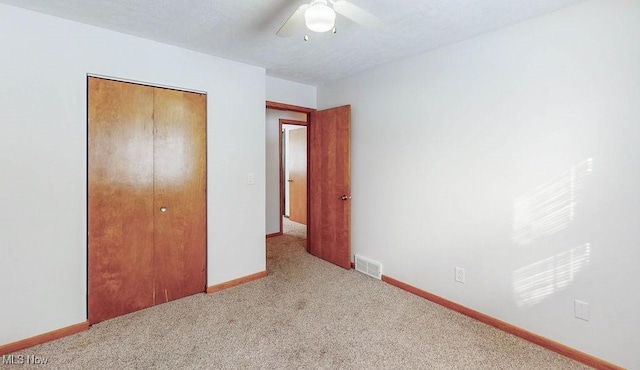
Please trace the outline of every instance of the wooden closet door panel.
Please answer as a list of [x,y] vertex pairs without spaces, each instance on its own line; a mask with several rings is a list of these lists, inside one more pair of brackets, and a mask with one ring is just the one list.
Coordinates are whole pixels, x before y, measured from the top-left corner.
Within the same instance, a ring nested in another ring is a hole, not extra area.
[[153,305],[153,156],[153,89],[149,87],[89,77],[88,84],[88,290],[88,321],[94,323]]
[[156,89],[154,103],[154,181],[155,195],[154,203],[155,223],[154,227],[155,253],[155,295],[156,303],[161,303],[204,291],[206,282],[205,272],[206,258],[206,95],[165,89]]

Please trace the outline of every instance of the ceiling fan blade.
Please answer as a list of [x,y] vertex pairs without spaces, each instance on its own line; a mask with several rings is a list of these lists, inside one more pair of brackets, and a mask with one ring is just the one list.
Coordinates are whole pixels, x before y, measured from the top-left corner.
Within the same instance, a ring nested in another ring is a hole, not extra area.
[[275,34],[281,37],[288,37],[294,34],[297,29],[304,25],[304,14],[310,4],[303,4],[295,11],[281,27]]
[[345,0],[338,0],[334,2],[334,10],[338,13],[344,16],[357,23],[366,27],[373,28],[379,27],[383,25],[382,21],[378,18],[370,13],[359,7]]

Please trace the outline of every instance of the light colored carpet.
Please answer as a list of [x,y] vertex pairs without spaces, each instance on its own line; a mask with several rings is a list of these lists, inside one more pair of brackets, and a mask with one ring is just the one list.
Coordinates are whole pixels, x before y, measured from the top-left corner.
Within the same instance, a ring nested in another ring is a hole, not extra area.
[[[210,295],[199,294],[93,325],[88,331],[22,351],[15,354],[40,356],[48,359],[48,365],[31,368],[80,369],[414,369],[585,369],[581,364],[352,270],[345,270],[307,254],[305,250],[306,237],[305,226],[286,221],[285,235],[267,239],[268,277]],[[8,366],[25,370],[30,366]]]

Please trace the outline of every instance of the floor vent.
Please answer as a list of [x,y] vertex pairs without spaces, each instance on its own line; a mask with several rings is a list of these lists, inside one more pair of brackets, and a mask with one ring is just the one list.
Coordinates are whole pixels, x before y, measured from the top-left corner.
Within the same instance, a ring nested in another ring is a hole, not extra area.
[[355,256],[355,269],[358,271],[380,280],[382,271],[382,265],[378,262],[373,261],[369,259],[356,255]]

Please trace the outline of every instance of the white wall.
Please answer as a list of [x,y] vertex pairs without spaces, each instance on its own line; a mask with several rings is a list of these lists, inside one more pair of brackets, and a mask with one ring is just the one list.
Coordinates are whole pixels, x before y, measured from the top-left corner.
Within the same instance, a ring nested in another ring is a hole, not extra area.
[[[0,322],[0,345],[86,321],[86,74],[91,73],[201,91],[208,93],[208,286],[265,270],[265,154],[264,107],[266,86],[264,69],[233,62],[0,4],[0,44],[2,48],[2,67],[0,71],[0,222],[0,291],[2,295]],[[255,173],[256,185],[247,185],[247,174]]]
[[266,78],[266,95],[268,101],[283,103],[309,108],[316,108],[317,98],[317,87],[268,76]]
[[279,122],[280,119],[285,119],[302,121],[306,121],[306,114],[286,111],[282,111],[271,109],[266,109],[266,235],[280,232],[280,175]]
[[[636,0],[594,0],[445,48],[374,69],[318,88],[318,108],[352,104],[352,241],[354,253],[383,262],[384,274],[627,368],[640,368],[640,317],[640,281],[637,276],[640,251],[640,2]],[[590,303],[590,322],[574,318],[574,298]],[[454,282],[454,266],[466,268],[466,284]]]

